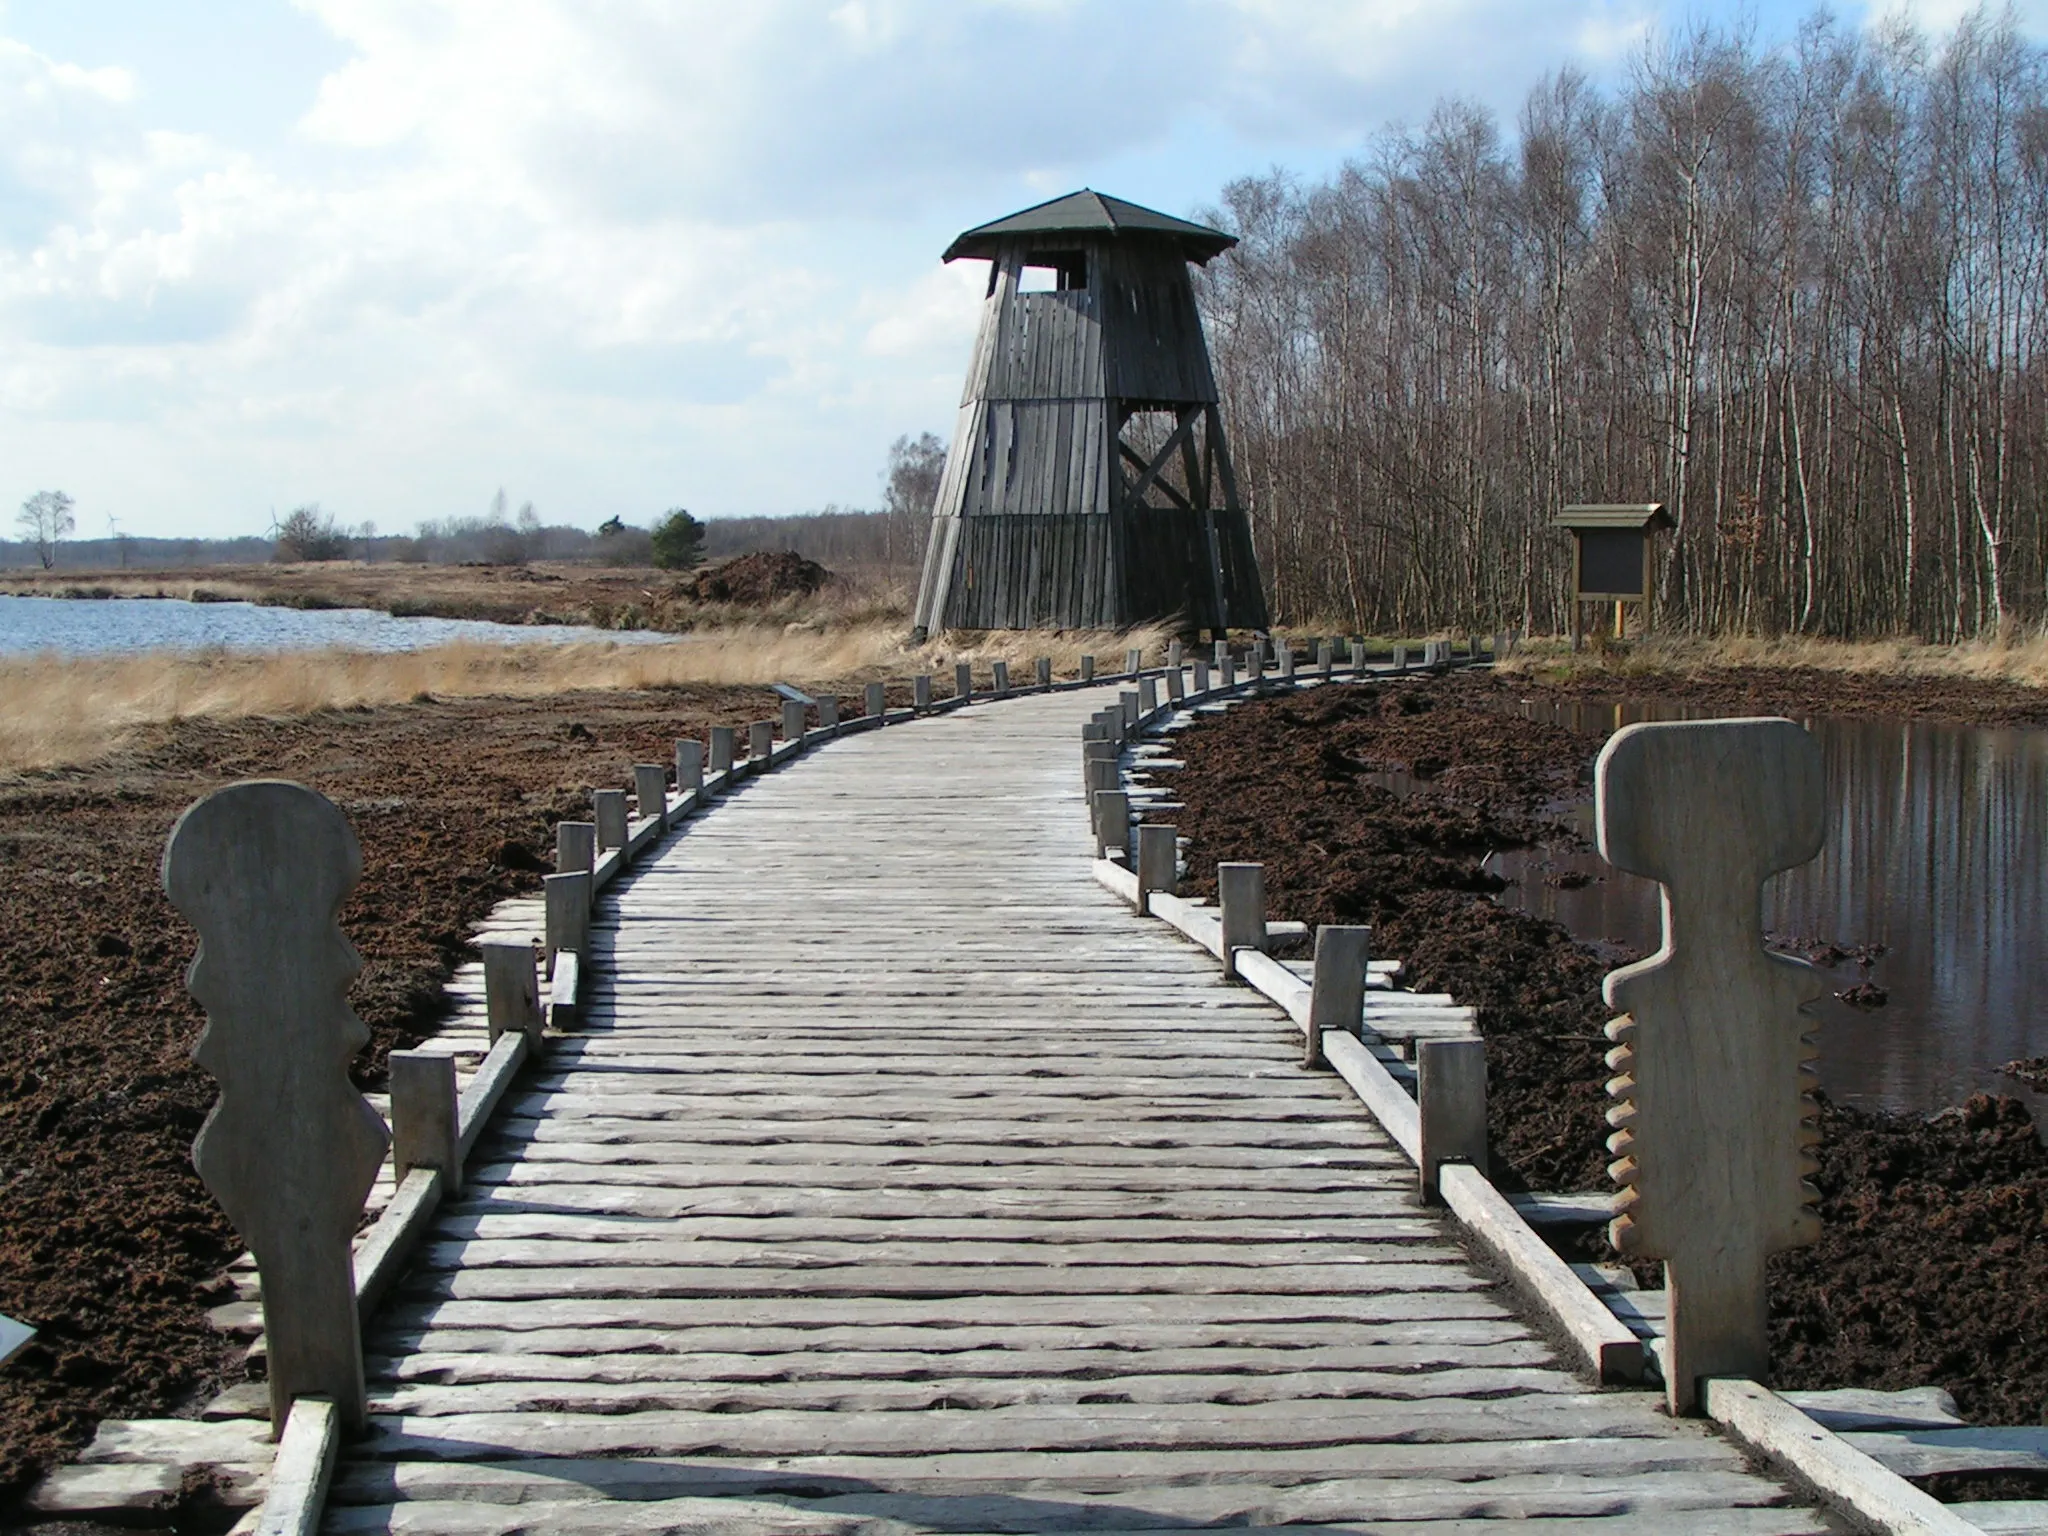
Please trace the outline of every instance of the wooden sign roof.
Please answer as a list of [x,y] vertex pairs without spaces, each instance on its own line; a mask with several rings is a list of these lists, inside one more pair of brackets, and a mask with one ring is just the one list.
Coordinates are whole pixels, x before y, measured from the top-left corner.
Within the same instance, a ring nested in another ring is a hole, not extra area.
[[1069,235],[1103,237],[1132,235],[1168,238],[1177,244],[1184,258],[1201,264],[1238,243],[1235,236],[1086,189],[1034,206],[960,234],[944,252],[944,262],[964,258],[994,259],[1002,242],[1022,235]]
[[1584,504],[1568,506],[1554,519],[1554,526],[1570,529],[1633,529],[1640,530],[1667,529],[1673,526],[1672,519],[1664,512],[1662,503],[1639,504]]

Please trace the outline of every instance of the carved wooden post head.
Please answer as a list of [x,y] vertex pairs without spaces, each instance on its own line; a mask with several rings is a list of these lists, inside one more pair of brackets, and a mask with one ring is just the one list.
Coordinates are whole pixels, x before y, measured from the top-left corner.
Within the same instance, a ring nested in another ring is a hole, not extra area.
[[1819,994],[1810,966],[1764,952],[1760,890],[1768,877],[1812,859],[1824,841],[1823,766],[1815,741],[1792,720],[1753,719],[1630,726],[1612,737],[1597,760],[1596,803],[1600,851],[1614,866],[1661,882],[1664,944],[1654,956],[1608,975],[1605,1000],[1623,1015],[1610,1023],[1613,1175],[1623,1189],[1610,1240],[1623,1253],[1666,1260],[1669,1316],[1666,1376],[1673,1411],[1692,1408],[1701,1376],[1764,1376],[1768,1364],[1763,1260],[1771,1252],[1815,1241],[1820,1230],[1812,1184],[1814,1024],[1799,1009]]
[[170,899],[199,932],[200,946],[186,981],[208,1017],[193,1057],[220,1083],[220,1096],[194,1143],[194,1165],[256,1257],[262,1281],[274,1433],[280,1431],[294,1396],[330,1396],[348,1422],[361,1423],[365,1402],[350,1240],[390,1138],[384,1123],[349,1080],[349,1062],[369,1036],[346,999],[360,959],[336,923],[340,905],[361,874],[360,850],[346,818],[325,798],[294,783],[256,780],[217,790],[183,812],[167,843],[161,876]]

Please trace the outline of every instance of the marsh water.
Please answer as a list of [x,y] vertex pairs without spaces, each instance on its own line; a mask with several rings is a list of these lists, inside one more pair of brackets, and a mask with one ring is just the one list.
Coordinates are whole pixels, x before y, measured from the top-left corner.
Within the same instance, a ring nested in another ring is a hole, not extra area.
[[0,653],[118,654],[160,649],[191,650],[220,649],[254,651],[334,648],[384,652],[407,651],[453,642],[528,643],[551,641],[657,641],[677,638],[648,632],[623,632],[573,626],[513,625],[429,617],[397,617],[380,611],[357,609],[304,610],[234,601],[197,603],[181,599],[115,598],[88,600],[0,595]]
[[[2027,1092],[1998,1069],[2009,1060],[2048,1052],[2048,731],[1820,716],[1804,721],[1822,746],[1827,775],[1828,841],[1814,862],[1776,877],[1764,890],[1763,923],[1774,945],[1793,953],[1844,951],[1843,957],[1819,972],[1823,1083],[1839,1102],[1929,1113],[1978,1091]],[[1488,868],[1510,882],[1498,900],[1563,923],[1578,938],[1652,952],[1661,943],[1658,892],[1654,883],[1614,870],[1592,850],[1592,806],[1579,803],[1558,808],[1588,840],[1587,848],[1514,850],[1489,859]],[[1599,737],[1638,720],[1690,718],[1700,714],[1646,700],[1604,704],[1524,700],[1521,713]],[[1867,982],[1884,991],[1882,1007],[1859,1007],[1836,996]]]

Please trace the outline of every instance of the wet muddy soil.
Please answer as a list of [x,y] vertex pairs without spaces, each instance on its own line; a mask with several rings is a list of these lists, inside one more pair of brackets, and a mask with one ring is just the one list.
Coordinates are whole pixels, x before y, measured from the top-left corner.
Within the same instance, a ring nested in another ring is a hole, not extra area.
[[384,1056],[427,1035],[442,1012],[441,984],[466,957],[465,936],[501,899],[534,889],[551,864],[554,822],[587,814],[591,788],[627,785],[635,762],[669,762],[674,738],[779,715],[779,700],[764,689],[700,687],[520,700],[434,701],[272,720],[188,721],[158,729],[128,752],[82,768],[0,777],[0,1201],[0,1312],[38,1326],[41,1336],[0,1371],[0,1523],[9,1494],[90,1436],[100,1417],[169,1415],[194,1408],[239,1369],[239,1349],[208,1325],[206,1308],[232,1297],[220,1276],[241,1247],[190,1166],[190,1144],[215,1096],[213,1080],[188,1059],[202,1021],[182,982],[195,938],[159,891],[158,860],[175,816],[196,797],[236,778],[286,776],[326,793],[350,816],[363,846],[365,875],[341,917],[365,964],[351,998],[372,1036],[355,1069],[364,1087],[380,1082]]
[[[1259,860],[1275,917],[1373,925],[1375,951],[1406,960],[1409,984],[1476,1004],[1487,1043],[1490,1135],[1496,1178],[1504,1187],[1559,1191],[1609,1188],[1601,978],[1633,953],[1579,944],[1560,925],[1496,905],[1482,861],[1490,851],[1577,836],[1555,813],[1557,802],[1588,794],[1597,739],[1507,715],[1501,703],[1546,691],[1533,680],[1469,674],[1440,680],[1345,686],[1250,702],[1181,733],[1174,749],[1186,768],[1160,775],[1185,807],[1170,816],[1190,842],[1191,889],[1213,897],[1216,861]],[[2048,1246],[2038,1241],[2048,1209],[2048,1154],[2022,1101],[1982,1095],[1927,1120],[1827,1105],[1822,1119],[1822,1242],[1771,1261],[1772,1374],[1781,1388],[1945,1386],[1978,1423],[2039,1424],[2048,1405]],[[1812,671],[1660,679],[1637,687],[1656,697],[1745,713],[1873,713],[2022,724],[2048,721],[2048,697],[2018,686],[1874,680]],[[1599,1228],[1583,1229],[1563,1243],[1575,1258],[1614,1259]]]

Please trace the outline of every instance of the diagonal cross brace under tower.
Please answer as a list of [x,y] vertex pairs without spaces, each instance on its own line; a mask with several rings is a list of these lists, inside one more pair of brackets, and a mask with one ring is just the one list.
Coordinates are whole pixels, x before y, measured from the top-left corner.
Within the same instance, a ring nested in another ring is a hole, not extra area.
[[938,494],[914,622],[923,633],[948,629],[1119,628],[1146,621],[1178,620],[1185,629],[1263,628],[1268,622],[1247,520],[1238,492],[1189,271],[1235,245],[1234,236],[1085,190],[968,231],[952,242],[943,259],[987,259],[990,278],[955,432]]

